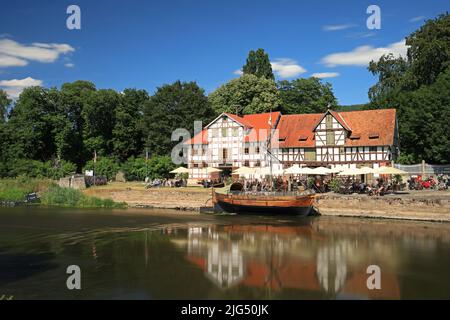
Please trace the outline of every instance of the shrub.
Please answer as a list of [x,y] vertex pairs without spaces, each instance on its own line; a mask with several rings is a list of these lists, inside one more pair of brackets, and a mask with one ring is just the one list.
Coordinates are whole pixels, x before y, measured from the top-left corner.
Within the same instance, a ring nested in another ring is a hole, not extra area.
[[49,189],[42,194],[41,201],[42,204],[50,206],[72,207],[83,208],[122,208],[126,207],[126,203],[117,203],[109,199],[102,199],[94,197],[90,197],[85,195],[81,191],[70,188],[65,188],[54,185],[49,187]]
[[125,175],[125,178],[129,181],[143,181],[147,175],[152,179],[161,178],[168,178],[170,175],[170,171],[174,169],[174,165],[172,162],[170,157],[166,156],[155,156],[150,159],[146,161],[144,158],[137,158],[131,157],[122,165],[122,169]]
[[340,190],[341,184],[341,180],[337,179],[338,178],[333,178],[330,182],[330,189],[334,192],[338,193]]
[[122,166],[122,170],[124,173],[125,177],[127,181],[143,181],[147,175],[147,170],[149,170],[150,165],[150,161],[147,161],[143,158],[138,158],[130,157]]
[[20,176],[18,178],[12,179],[4,179],[0,180],[0,200],[15,201],[24,200],[26,195],[30,193],[36,192],[40,192],[47,189],[51,185],[54,183],[50,180],[36,179]]
[[119,164],[114,160],[115,159],[104,157],[100,157],[102,158],[99,158],[95,164],[94,164],[93,160],[88,161],[84,168],[83,169],[83,173],[87,170],[95,170],[94,174],[97,176],[106,176],[108,180],[110,180],[114,179],[116,175],[120,168]]
[[76,172],[76,165],[70,162],[62,160],[57,163],[52,161],[43,162],[35,160],[25,159],[14,159],[9,163],[4,166],[7,168],[2,168],[2,172],[6,175],[10,177],[14,177],[23,176],[31,178],[47,178],[56,180],[67,175]]

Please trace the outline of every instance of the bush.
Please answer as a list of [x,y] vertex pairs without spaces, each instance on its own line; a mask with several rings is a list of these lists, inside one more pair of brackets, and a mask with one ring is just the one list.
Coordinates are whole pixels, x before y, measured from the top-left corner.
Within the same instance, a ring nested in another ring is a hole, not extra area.
[[10,177],[14,177],[23,176],[31,178],[47,178],[55,180],[68,175],[76,171],[76,165],[70,162],[63,160],[57,163],[51,161],[43,162],[35,160],[25,159],[13,159],[2,168],[2,172],[6,175]]
[[91,160],[87,163],[83,169],[83,173],[87,170],[95,170],[94,174],[97,176],[106,176],[108,180],[110,180],[114,179],[116,175],[120,168],[119,164],[113,159],[111,158],[103,157],[99,159],[98,159],[94,166],[94,164],[93,160]]
[[0,180],[0,200],[7,201],[15,201],[24,200],[27,194],[36,192],[40,192],[47,189],[51,185],[54,183],[50,180],[36,179],[29,178],[24,176],[21,176],[15,179],[4,179]]
[[149,161],[149,176],[151,179],[160,178],[169,178],[170,176],[170,171],[172,171],[175,167],[170,157],[168,156],[153,156]]
[[122,208],[126,207],[126,203],[117,203],[109,199],[102,199],[94,197],[90,197],[85,195],[81,191],[70,188],[65,188],[54,185],[49,187],[49,189],[42,194],[41,201],[42,204],[50,206],[72,207],[81,208]]
[[125,177],[127,181],[143,181],[147,175],[147,169],[149,170],[150,165],[150,161],[147,161],[143,158],[138,158],[130,157],[122,166],[122,170],[124,173]]
[[170,175],[170,171],[174,169],[174,165],[172,162],[170,157],[166,156],[155,156],[147,161],[143,158],[138,158],[130,157],[122,166],[122,170],[124,173],[127,181],[143,181],[147,175],[148,170],[148,175],[151,179],[162,178],[168,178]]
[[341,180],[337,179],[338,178],[333,178],[330,182],[330,189],[334,192],[338,193],[340,190],[341,184]]

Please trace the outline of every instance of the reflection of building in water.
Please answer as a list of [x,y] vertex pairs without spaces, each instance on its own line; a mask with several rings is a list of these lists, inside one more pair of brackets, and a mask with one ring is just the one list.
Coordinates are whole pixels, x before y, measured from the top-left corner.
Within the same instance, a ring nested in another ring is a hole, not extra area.
[[[368,258],[366,248],[360,247],[354,247],[353,241],[346,239],[335,239],[328,244],[327,239],[320,233],[307,226],[287,226],[241,225],[239,226],[221,226],[189,228],[187,238],[187,260],[202,269],[205,274],[217,287],[226,289],[237,286],[241,286],[264,289],[268,292],[278,292],[286,289],[307,292],[320,292],[329,297],[343,298],[347,297],[394,299],[400,296],[397,278],[388,270],[383,270],[382,283],[383,290],[371,291],[367,289],[366,282],[368,276],[366,272]],[[348,259],[357,255],[358,259]]]
[[338,293],[346,282],[347,270],[346,260],[347,252],[346,247],[341,243],[336,244],[338,245],[322,247],[318,249],[317,260],[317,277],[323,289],[328,293]]
[[188,228],[188,252],[189,256],[202,256],[205,261],[206,274],[219,288],[228,288],[240,282],[244,275],[244,265],[243,256],[238,242],[234,242],[229,239],[219,237],[219,233],[209,228]]
[[243,267],[244,263],[243,260],[243,256],[238,243],[232,243],[228,245],[224,245],[217,242],[208,249],[207,262],[207,274],[220,288],[228,288],[239,282],[244,277]]

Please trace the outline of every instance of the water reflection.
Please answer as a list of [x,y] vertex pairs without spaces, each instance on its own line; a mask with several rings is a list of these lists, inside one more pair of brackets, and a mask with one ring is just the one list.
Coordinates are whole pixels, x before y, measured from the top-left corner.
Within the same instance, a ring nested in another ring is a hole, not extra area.
[[[450,298],[450,225],[323,218],[304,219],[286,218],[199,217],[177,218],[176,222],[164,217],[101,216],[85,215],[51,215],[34,220],[28,213],[22,217],[17,214],[0,216],[0,291],[22,298],[87,298],[200,299],[383,299]],[[83,273],[83,291],[70,292],[64,288],[66,277],[65,268],[71,264],[80,265]],[[366,286],[368,266],[374,264],[381,267],[381,290],[369,290]],[[23,267],[27,260],[33,262],[34,268]]]
[[[395,247],[384,241],[372,243],[370,247],[375,247],[373,261],[382,264],[385,289],[378,292],[369,291],[366,286],[367,275],[366,268],[370,264],[367,260],[367,248],[361,248],[361,243],[347,239],[330,239],[325,232],[318,231],[313,222],[296,226],[244,225],[197,227],[190,227],[185,234],[170,235],[172,241],[182,248],[186,248],[186,255],[185,259],[202,270],[207,278],[218,288],[223,290],[241,286],[265,289],[273,293],[285,290],[301,290],[302,292],[321,293],[323,297],[381,298],[396,299],[400,298],[397,278],[392,273],[392,263],[385,263],[379,258],[395,256]],[[382,252],[382,256],[376,253]]]

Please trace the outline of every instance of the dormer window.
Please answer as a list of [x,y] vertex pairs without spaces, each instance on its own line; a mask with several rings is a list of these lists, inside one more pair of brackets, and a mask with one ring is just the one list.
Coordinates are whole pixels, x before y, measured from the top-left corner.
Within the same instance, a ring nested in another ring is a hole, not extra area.
[[350,139],[353,140],[359,140],[361,136],[361,135],[357,133],[353,133],[350,135]]
[[370,133],[369,134],[369,139],[377,139],[379,138],[379,134],[377,133],[372,133],[374,132]]
[[278,139],[280,142],[284,142],[286,139],[286,137],[279,137],[279,139]]
[[298,140],[301,141],[307,141],[308,137],[309,136],[303,135],[301,135]]

